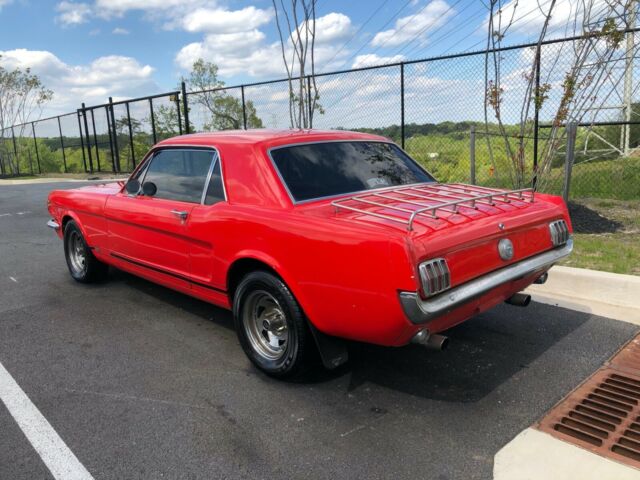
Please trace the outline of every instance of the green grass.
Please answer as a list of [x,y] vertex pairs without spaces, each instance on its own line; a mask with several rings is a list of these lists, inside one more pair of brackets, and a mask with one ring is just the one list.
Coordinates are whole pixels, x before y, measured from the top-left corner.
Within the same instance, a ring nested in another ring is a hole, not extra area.
[[606,234],[602,235],[576,234],[574,238],[575,242],[574,250],[570,257],[561,264],[567,266],[605,271],[624,274],[640,275],[640,234]]
[[574,233],[574,251],[562,264],[567,266],[592,269],[624,274],[640,275],[640,199],[627,201],[592,199],[584,199],[579,202],[609,219],[621,223],[621,228],[617,231],[612,233],[596,234]]
[[[570,198],[596,198],[626,200],[640,199],[640,158],[620,158],[611,160],[585,162],[574,165],[571,179]],[[564,177],[563,168],[554,168],[550,174],[548,182],[543,183],[543,190],[553,193],[558,193],[562,192]]]

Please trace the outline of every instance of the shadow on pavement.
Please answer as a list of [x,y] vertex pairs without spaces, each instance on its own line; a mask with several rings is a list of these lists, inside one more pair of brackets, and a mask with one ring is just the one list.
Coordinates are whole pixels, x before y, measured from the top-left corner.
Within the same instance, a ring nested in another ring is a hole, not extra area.
[[[350,362],[333,372],[318,368],[302,381],[294,382],[323,385],[345,375],[350,375],[349,391],[355,391],[367,382],[400,392],[424,398],[449,402],[477,402],[521,370],[528,368],[529,364],[589,319],[587,314],[565,310],[561,316],[550,313],[558,308],[535,303],[526,308],[501,305],[444,333],[450,338],[449,347],[444,351],[433,351],[414,345],[399,348],[385,347],[354,342],[349,343]],[[161,301],[225,328],[233,330],[233,321],[228,311],[121,271],[112,268],[109,282],[121,282]]]
[[587,321],[590,317],[582,313],[564,310],[561,321],[554,320],[558,315],[545,317],[553,307],[533,303],[529,308],[523,308],[501,305],[444,333],[451,340],[446,351],[430,351],[415,345],[399,348],[386,348],[364,344],[354,344],[351,350],[351,380],[350,389],[355,389],[364,383],[368,382],[420,397],[449,402],[477,402],[521,370],[526,369],[533,361]]

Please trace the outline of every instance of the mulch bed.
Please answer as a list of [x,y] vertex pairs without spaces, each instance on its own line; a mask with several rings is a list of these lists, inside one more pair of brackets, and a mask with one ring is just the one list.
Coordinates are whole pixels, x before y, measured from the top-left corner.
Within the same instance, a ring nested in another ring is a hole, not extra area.
[[623,229],[623,224],[617,221],[605,217],[595,210],[578,203],[569,202],[568,206],[574,231],[577,233],[598,234],[605,233],[614,233]]

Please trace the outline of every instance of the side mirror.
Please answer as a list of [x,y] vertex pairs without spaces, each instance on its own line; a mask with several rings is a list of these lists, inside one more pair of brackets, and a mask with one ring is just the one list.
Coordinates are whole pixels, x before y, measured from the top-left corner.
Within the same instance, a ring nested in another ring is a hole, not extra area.
[[141,186],[139,181],[136,179],[132,179],[127,182],[125,186],[126,192],[130,195],[137,195],[140,191]]
[[155,195],[157,191],[157,187],[155,183],[151,182],[144,182],[142,186],[142,190],[144,195],[147,196],[153,196]]

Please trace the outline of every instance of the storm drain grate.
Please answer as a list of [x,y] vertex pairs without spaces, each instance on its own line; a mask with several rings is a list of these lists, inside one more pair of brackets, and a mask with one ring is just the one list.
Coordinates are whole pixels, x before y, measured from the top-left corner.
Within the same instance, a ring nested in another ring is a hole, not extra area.
[[609,458],[640,468],[640,335],[630,342],[599,370],[552,409],[537,425],[539,429],[565,441],[582,447]]

